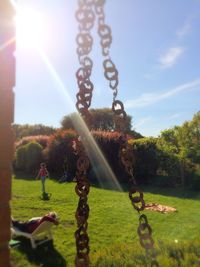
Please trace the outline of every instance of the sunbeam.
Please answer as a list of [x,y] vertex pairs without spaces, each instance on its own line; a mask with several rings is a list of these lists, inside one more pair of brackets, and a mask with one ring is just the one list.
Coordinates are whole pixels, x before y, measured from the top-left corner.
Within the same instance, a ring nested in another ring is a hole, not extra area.
[[[82,142],[85,148],[92,165],[93,166],[101,166],[102,171],[101,174],[105,177],[103,177],[109,185],[111,187],[116,190],[121,191],[123,191],[116,177],[105,158],[90,132],[81,116],[78,114],[76,121],[73,122],[76,130],[79,135],[81,136],[82,140]],[[51,75],[51,76],[56,84],[58,89],[64,97],[64,98],[66,100],[68,107],[69,105],[71,109],[75,111],[75,105],[64,84],[53,65],[44,51],[39,45],[39,42],[38,44],[35,48]],[[13,5],[18,12],[20,11],[19,6],[13,1],[12,0]],[[99,178],[99,182],[101,185],[101,180],[99,176],[97,174],[97,178]]]
[[[76,121],[73,121],[74,126],[78,134],[81,136],[82,140],[81,140],[85,148],[89,158],[92,165],[93,166],[102,166],[102,175],[104,175],[104,178],[112,188],[119,191],[123,191],[123,190],[118,181],[116,177],[105,158],[93,137],[87,126],[81,116],[78,114],[76,118]],[[68,105],[73,109],[75,109],[75,105],[71,97],[66,89],[64,84],[60,77],[53,66],[49,59],[43,51],[38,49],[38,51],[41,57],[49,71],[54,80],[58,86],[58,87],[63,95],[64,94],[66,100]],[[101,179],[97,175],[97,178],[99,178],[99,182],[101,185]]]

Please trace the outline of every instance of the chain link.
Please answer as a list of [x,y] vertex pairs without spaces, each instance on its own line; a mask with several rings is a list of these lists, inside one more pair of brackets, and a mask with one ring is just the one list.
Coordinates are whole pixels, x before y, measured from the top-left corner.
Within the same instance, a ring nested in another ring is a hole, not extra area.
[[[91,74],[92,72],[93,62],[89,55],[92,49],[93,41],[90,31],[94,25],[96,15],[98,19],[98,33],[102,50],[102,54],[104,58],[103,62],[104,74],[105,78],[109,81],[109,86],[113,92],[112,110],[116,118],[120,118],[125,122],[127,116],[122,101],[117,100],[119,79],[118,76],[118,71],[114,63],[110,57],[109,52],[112,41],[112,34],[111,29],[105,22],[104,5],[106,0],[78,0],[78,9],[76,13],[76,18],[79,24],[79,32],[76,39],[78,60],[81,66],[76,73],[77,83],[80,91],[76,94],[77,101],[76,105],[77,109],[84,119],[87,125],[91,125],[92,119],[89,109],[91,103],[93,90],[94,86],[90,79]],[[89,193],[90,185],[86,176],[89,165],[89,160],[85,153],[82,143],[77,140],[75,147],[76,152],[79,157],[77,164],[77,170],[76,174],[77,180],[77,184],[75,190],[79,197],[79,201],[75,216],[76,217],[78,229],[75,233],[77,253],[75,261],[76,267],[87,267],[89,264],[89,238],[87,234],[87,229],[88,225],[87,220],[89,216],[89,207],[87,203],[87,196]],[[134,209],[139,213],[139,224],[137,231],[140,241],[141,246],[146,250],[147,255],[151,255],[151,267],[160,266],[156,260],[156,255],[154,247],[154,242],[152,238],[152,231],[145,214],[140,215],[140,212],[145,209],[145,204],[143,192],[137,186],[137,184],[133,174],[134,157],[131,144],[130,146],[127,141],[126,135],[122,135],[120,142],[120,147],[119,156],[122,163],[129,178],[130,185],[129,196]],[[123,131],[122,126],[121,131]]]
[[77,226],[78,228],[75,233],[76,244],[76,248],[77,252],[75,260],[75,265],[78,267],[85,267],[89,265],[89,238],[87,232],[88,225],[87,220],[89,216],[89,206],[87,202],[87,195],[89,194],[90,188],[90,184],[87,178],[87,172],[90,164],[89,159],[86,155],[84,148],[80,140],[75,140],[77,141],[74,141],[72,146],[76,154],[78,155],[76,176],[77,182],[75,189],[76,194],[79,196],[79,200],[77,209],[75,215],[77,222]]
[[90,31],[94,27],[95,15],[93,9],[92,10],[93,1],[85,0],[81,0],[83,1],[78,1],[79,5],[77,10],[75,16],[79,24],[79,32],[76,37],[77,49],[76,51],[78,56],[79,62],[81,66],[76,73],[77,82],[79,89],[79,91],[76,96],[77,100],[76,107],[79,112],[82,116],[88,126],[92,123],[92,119],[91,115],[88,110],[91,104],[93,90],[94,86],[90,79],[92,71],[93,63],[92,59],[88,56],[92,49],[93,41]]
[[150,258],[151,263],[151,267],[159,267],[159,264],[156,259],[156,255],[154,245],[154,241],[152,237],[152,229],[148,222],[147,216],[139,213],[145,209],[145,204],[144,195],[141,189],[138,188],[135,178],[133,174],[134,173],[133,169],[135,158],[134,160],[134,155],[132,150],[132,146],[127,142],[126,137],[127,136],[122,136],[121,140],[120,141],[120,151],[119,156],[122,163],[129,177],[130,187],[129,193],[129,197],[133,206],[134,209],[138,212],[139,216],[139,225],[137,231],[139,238],[141,246],[146,250],[147,258],[147,259]]

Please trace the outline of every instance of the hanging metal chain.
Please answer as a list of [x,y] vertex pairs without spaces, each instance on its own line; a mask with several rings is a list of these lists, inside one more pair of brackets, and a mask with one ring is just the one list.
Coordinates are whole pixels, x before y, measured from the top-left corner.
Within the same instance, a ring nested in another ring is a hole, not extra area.
[[77,20],[79,24],[79,32],[76,38],[77,46],[77,53],[79,61],[81,67],[77,70],[76,74],[77,82],[79,88],[79,92],[76,94],[77,101],[76,105],[77,109],[84,119],[87,124],[91,124],[92,119],[90,114],[88,110],[91,104],[92,95],[93,91],[93,84],[90,79],[91,74],[93,65],[93,62],[89,56],[88,56],[92,49],[93,41],[90,31],[94,25],[95,15],[92,6],[93,2],[85,0],[86,1],[79,1],[78,9],[75,15]]
[[[109,85],[113,92],[113,97],[112,110],[115,115],[116,116],[121,118],[125,121],[127,115],[124,108],[122,101],[116,99],[118,92],[118,85],[119,81],[118,76],[118,71],[115,65],[111,59],[109,53],[110,46],[112,42],[112,33],[110,27],[105,23],[105,19],[104,8],[105,0],[95,0],[95,11],[98,16],[98,33],[100,37],[101,41],[100,41],[102,48],[102,53],[105,58],[103,62],[104,72],[105,78],[109,81]],[[132,147],[129,143],[128,145],[127,139],[125,135],[123,135],[120,141],[120,151],[119,155],[122,163],[126,171],[129,176],[130,188],[129,193],[129,197],[133,206],[135,210],[139,213],[145,209],[145,204],[143,192],[137,187],[135,179],[133,173],[133,163],[134,161]],[[139,234],[140,243],[143,248],[145,248],[147,255],[151,255],[151,266],[159,266],[158,262],[155,259],[155,250],[153,246],[154,242],[152,238],[152,230],[148,222],[146,215],[143,214],[139,216],[138,236]]]
[[[109,86],[113,91],[113,95],[112,110],[115,116],[124,120],[124,122],[127,116],[122,101],[116,99],[118,94],[118,85],[119,81],[118,76],[118,71],[114,63],[110,58],[109,51],[112,41],[112,34],[111,29],[105,22],[104,5],[106,0],[78,0],[79,6],[76,14],[76,18],[79,23],[79,32],[76,39],[77,45],[77,54],[81,67],[77,70],[76,75],[79,91],[76,96],[77,100],[76,106],[79,112],[82,116],[87,124],[91,124],[91,116],[88,110],[91,104],[93,88],[93,84],[90,79],[93,65],[93,60],[88,56],[92,49],[93,41],[90,31],[93,28],[96,14],[98,18],[98,33],[100,37],[100,41],[104,58],[103,64],[105,77],[109,82]],[[76,212],[76,216],[78,229],[75,233],[77,252],[75,263],[77,267],[87,267],[89,264],[89,238],[87,234],[87,221],[89,214],[89,207],[87,203],[87,197],[90,185],[86,177],[87,172],[89,165],[89,160],[85,153],[84,149],[80,141],[76,145],[76,150],[79,157],[77,164],[77,181],[76,192],[80,198]],[[133,172],[133,160],[134,162],[132,147],[127,141],[126,135],[123,135],[120,141],[120,151],[119,155],[122,163],[129,177],[130,186],[129,197],[134,208],[139,214],[139,225],[137,230],[139,237],[141,246],[145,249],[148,257],[151,256],[151,267],[160,266],[156,260],[156,255],[154,247],[154,242],[152,238],[152,230],[148,222],[146,215],[139,213],[145,209],[145,204],[143,192],[137,187]]]
[[[93,91],[93,84],[90,79],[90,77],[92,72],[93,62],[89,55],[92,49],[93,41],[90,31],[94,25],[95,15],[92,9],[93,1],[85,0],[78,0],[78,9],[75,15],[77,20],[79,24],[79,32],[76,38],[78,59],[81,66],[76,73],[77,82],[79,89],[79,91],[76,96],[77,100],[76,107],[79,112],[82,116],[88,126],[91,125],[92,117],[88,110],[91,104],[92,95]],[[90,184],[87,178],[87,174],[89,166],[89,159],[86,154],[83,145],[79,139],[73,145],[77,155],[78,155],[76,176],[77,180],[77,184],[75,188],[76,193],[79,197],[78,206],[75,215],[77,222],[77,229],[75,233],[76,245],[76,249],[77,251],[75,261],[75,267],[87,267],[89,264],[89,238],[87,232],[88,225],[87,220],[89,216],[89,206],[87,202],[87,195],[89,194]]]
[[77,252],[75,260],[75,266],[78,267],[85,267],[89,265],[89,238],[87,232],[88,225],[87,220],[89,216],[89,206],[87,202],[87,196],[89,193],[90,188],[90,184],[87,178],[87,172],[90,164],[89,159],[86,155],[84,148],[81,141],[77,140],[73,142],[73,147],[77,155],[78,155],[76,176],[77,182],[75,189],[76,194],[79,196],[79,200],[77,209],[75,215],[77,222],[77,228],[78,228],[75,233],[76,244],[76,248]]
[[105,23],[105,19],[104,8],[105,0],[96,0],[95,3],[95,11],[98,17],[98,33],[100,37],[100,42],[102,49],[102,54],[105,58],[103,62],[104,71],[104,75],[107,80],[109,81],[109,86],[113,91],[113,97],[112,110],[116,116],[120,117],[124,119],[125,119],[127,115],[124,109],[124,105],[123,104],[120,100],[116,100],[116,99],[118,92],[118,85],[119,81],[118,76],[118,71],[114,63],[111,59],[110,56],[109,51],[112,41],[112,35],[111,28]]
[[151,261],[151,267],[159,267],[159,264],[156,259],[156,254],[154,246],[154,242],[152,238],[152,229],[148,222],[147,216],[139,213],[145,209],[145,206],[144,195],[142,191],[142,190],[138,188],[136,181],[134,177],[133,164],[134,166],[134,156],[133,152],[132,147],[127,141],[125,135],[120,141],[120,151],[119,155],[122,163],[129,177],[130,188],[129,193],[129,197],[133,206],[134,209],[138,212],[139,216],[139,225],[137,231],[139,238],[141,246],[146,250],[147,259]]

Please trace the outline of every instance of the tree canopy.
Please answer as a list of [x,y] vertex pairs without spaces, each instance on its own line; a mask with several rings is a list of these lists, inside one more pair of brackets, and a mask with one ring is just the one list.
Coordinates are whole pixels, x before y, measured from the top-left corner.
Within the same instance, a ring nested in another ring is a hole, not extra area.
[[[90,112],[93,118],[92,124],[91,127],[93,130],[108,131],[119,131],[123,129],[124,132],[128,133],[137,138],[141,138],[143,136],[131,129],[132,127],[132,117],[128,114],[125,120],[119,117],[114,116],[114,115],[111,109],[107,108],[103,108],[101,109],[90,109]],[[72,113],[63,117],[61,124],[63,129],[74,129],[74,125],[73,121],[77,120],[78,113]]]
[[176,126],[170,129],[163,131],[158,139],[158,145],[160,149],[168,154],[168,158],[174,158],[172,163],[179,162],[182,184],[185,184],[185,174],[191,172],[195,173],[199,172],[200,160],[200,112],[194,115],[192,120],[184,122],[182,126]]

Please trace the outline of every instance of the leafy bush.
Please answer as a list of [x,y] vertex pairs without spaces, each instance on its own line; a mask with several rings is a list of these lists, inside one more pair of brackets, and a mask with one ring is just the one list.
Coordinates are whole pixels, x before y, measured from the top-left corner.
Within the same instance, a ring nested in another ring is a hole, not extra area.
[[[126,181],[127,183],[127,178],[123,167],[119,157],[119,152],[120,142],[119,142],[121,135],[122,134],[118,132],[98,131],[92,131],[92,134],[103,155],[104,159],[106,160],[118,181],[122,182]],[[91,179],[93,180],[97,180],[98,178],[103,182],[109,182],[111,174],[108,169],[103,163],[101,159],[99,162],[99,156],[97,155],[93,155],[92,162],[93,160],[92,173]]]
[[50,136],[48,144],[45,150],[44,151],[44,156],[46,160],[48,169],[51,173],[59,175],[59,176],[63,174],[64,170],[64,168],[66,168],[68,172],[75,174],[76,164],[76,156],[74,153],[72,146],[72,142],[77,136],[77,134],[72,130],[66,130],[62,131],[60,130],[51,136]]
[[42,159],[42,147],[39,143],[35,142],[31,142],[25,145],[26,153],[26,170],[28,173],[32,173],[33,172],[39,168],[39,164],[41,163]]
[[152,182],[153,179],[156,175],[157,170],[158,166],[157,157],[156,138],[142,138],[140,139],[134,140],[130,140],[129,143],[132,144],[133,148],[134,158],[135,156],[135,161],[134,172],[136,180],[140,183],[147,183]]
[[16,170],[20,170],[30,174],[31,173],[35,172],[39,167],[39,165],[42,160],[42,147],[39,143],[35,142],[30,142],[25,145],[21,146],[16,150],[15,159],[15,166]]
[[[59,176],[63,174],[64,168],[64,164],[67,164],[67,169],[70,174],[74,177],[76,170],[76,163],[78,156],[74,154],[72,146],[72,142],[77,136],[76,132],[72,130],[66,130],[62,131],[60,130],[50,137],[47,147],[44,152],[49,171]],[[118,156],[119,152],[119,138],[121,134],[116,132],[96,131],[92,131],[92,134],[95,140],[102,151],[104,156],[106,160],[109,164],[118,178],[122,180],[123,178],[123,170]],[[90,174],[90,177],[93,181],[97,179],[97,175],[102,176],[99,178],[104,179],[105,177],[105,169],[102,161],[98,162],[98,155],[96,151],[90,154],[93,166],[93,170]],[[90,146],[94,146],[90,144],[86,149],[91,152]]]
[[162,185],[174,186],[181,183],[180,178],[180,163],[179,158],[175,154],[167,152],[159,148],[159,146],[157,146],[157,162],[158,164],[157,175],[162,177],[162,182],[160,183],[165,183]]
[[24,146],[20,146],[16,151],[15,156],[15,161],[14,168],[16,169],[23,170],[25,169],[26,161],[26,149],[25,144]]

